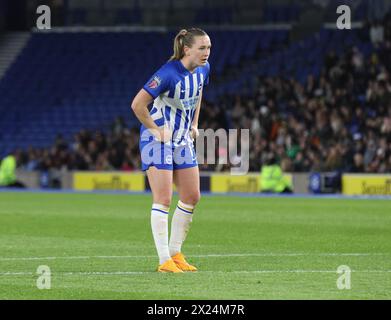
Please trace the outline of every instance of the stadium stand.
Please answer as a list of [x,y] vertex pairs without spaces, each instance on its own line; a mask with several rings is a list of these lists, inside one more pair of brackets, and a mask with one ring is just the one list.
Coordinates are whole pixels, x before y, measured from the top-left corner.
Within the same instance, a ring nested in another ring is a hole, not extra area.
[[[202,110],[200,128],[251,128],[251,141],[250,170],[258,171],[267,156],[274,155],[283,165],[285,171],[306,172],[310,171],[391,172],[390,144],[391,120],[390,60],[391,54],[389,14],[384,21],[384,40],[369,24],[357,29],[344,31],[323,29],[310,37],[290,43],[288,30],[208,31],[214,44],[210,60],[212,71],[211,85],[206,88],[205,105]],[[53,166],[58,168],[88,170],[124,169],[131,170],[139,168],[137,139],[138,123],[130,111],[129,102],[157,67],[166,61],[171,50],[173,32],[51,32],[33,34],[27,45],[0,82],[0,108],[3,115],[0,121],[0,153],[2,157],[14,149],[20,149],[22,165],[30,169],[47,169]],[[227,170],[229,166],[204,165],[202,170]],[[110,125],[117,116],[125,120],[117,120],[114,132]]]
[[300,6],[297,4],[289,4],[287,5],[266,5],[263,10],[262,21],[265,23],[288,23],[297,21],[299,19],[300,11]]
[[[74,133],[83,128],[90,129],[104,127],[119,114],[128,120],[128,126],[134,125],[135,118],[129,117],[129,99],[139,90],[156,68],[169,58],[171,51],[171,41],[175,34],[152,32],[148,33],[138,32],[110,33],[94,32],[92,33],[34,33],[27,45],[0,83],[0,104],[7,113],[0,121],[0,128],[4,136],[1,144],[2,152],[9,152],[11,148],[25,148],[29,146],[43,147],[51,143],[60,131],[68,140]],[[213,38],[214,53],[211,58],[211,63],[214,67],[214,77],[221,77],[227,67],[233,68],[237,66],[246,58],[255,58],[257,51],[261,49],[261,41],[265,34],[274,39],[270,44],[284,41],[279,32],[263,31],[259,33],[252,31],[242,31],[232,32],[216,31],[210,33]],[[238,85],[237,80],[224,84],[232,93]],[[222,89],[211,98],[223,94]],[[225,41],[232,37],[234,41]],[[12,146],[6,142],[12,140]]]

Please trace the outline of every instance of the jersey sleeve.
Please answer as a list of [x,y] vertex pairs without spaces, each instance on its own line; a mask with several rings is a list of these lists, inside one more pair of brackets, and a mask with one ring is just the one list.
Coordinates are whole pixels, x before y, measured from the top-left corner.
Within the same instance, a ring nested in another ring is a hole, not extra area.
[[147,91],[154,99],[162,93],[168,90],[170,78],[169,80],[169,72],[168,74],[167,70],[168,69],[163,66],[149,79],[143,87],[143,89]]

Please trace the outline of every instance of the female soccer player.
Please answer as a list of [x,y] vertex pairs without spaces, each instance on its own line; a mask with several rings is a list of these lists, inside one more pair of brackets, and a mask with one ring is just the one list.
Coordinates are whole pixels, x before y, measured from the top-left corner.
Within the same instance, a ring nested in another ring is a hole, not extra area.
[[[190,227],[195,206],[200,199],[199,172],[193,141],[198,135],[198,121],[202,96],[203,86],[209,83],[209,65],[208,61],[211,45],[210,39],[206,32],[197,28],[183,29],[176,35],[174,42],[174,51],[169,61],[165,64],[155,73],[138,93],[134,99],[131,106],[135,114],[141,123],[140,136],[140,149],[142,164],[142,170],[146,172],[153,196],[153,203],[151,213],[151,226],[155,244],[160,261],[158,268],[159,272],[180,273],[184,271],[197,271],[196,267],[189,264],[182,253],[181,248]],[[168,213],[172,198],[173,182],[176,186],[180,197],[172,219],[170,240],[168,238]],[[149,112],[148,106],[153,100],[153,106]]]

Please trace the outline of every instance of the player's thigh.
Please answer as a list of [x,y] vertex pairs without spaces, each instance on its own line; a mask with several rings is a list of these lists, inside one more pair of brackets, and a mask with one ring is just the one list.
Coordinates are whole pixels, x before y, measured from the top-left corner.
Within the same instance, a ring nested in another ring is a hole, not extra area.
[[171,202],[172,195],[173,177],[173,171],[171,170],[158,169],[152,165],[146,172],[153,196],[153,202],[169,206]]
[[174,170],[174,182],[177,188],[180,200],[185,203],[195,205],[200,199],[200,181],[199,170],[198,166],[194,166],[189,168]]

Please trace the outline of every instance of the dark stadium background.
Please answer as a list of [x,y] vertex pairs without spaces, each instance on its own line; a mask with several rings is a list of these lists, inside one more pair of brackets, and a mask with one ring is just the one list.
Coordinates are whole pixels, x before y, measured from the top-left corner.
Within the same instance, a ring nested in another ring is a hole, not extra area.
[[[138,122],[130,108],[130,101],[148,78],[171,55],[172,39],[181,27],[198,26],[206,30],[212,41],[210,85],[206,89],[200,119],[200,128],[250,129],[250,172],[259,173],[262,165],[274,158],[284,171],[291,174],[295,192],[341,192],[343,176],[349,173],[386,174],[391,172],[391,87],[390,83],[391,53],[391,1],[284,0],[272,1],[225,1],[133,0],[114,1],[96,0],[16,1],[0,0],[0,158],[13,153],[18,161],[18,179],[30,188],[73,188],[71,173],[75,171],[112,172],[137,172],[140,168],[138,145]],[[35,9],[43,3],[51,8],[51,31],[35,29],[38,16]],[[338,30],[336,8],[343,3],[351,8],[352,30]],[[230,165],[201,165],[203,190],[211,190],[211,172],[229,172]],[[390,194],[387,178],[366,189],[375,194]],[[252,177],[228,191],[260,191],[251,182]],[[109,187],[115,189],[115,180]]]

